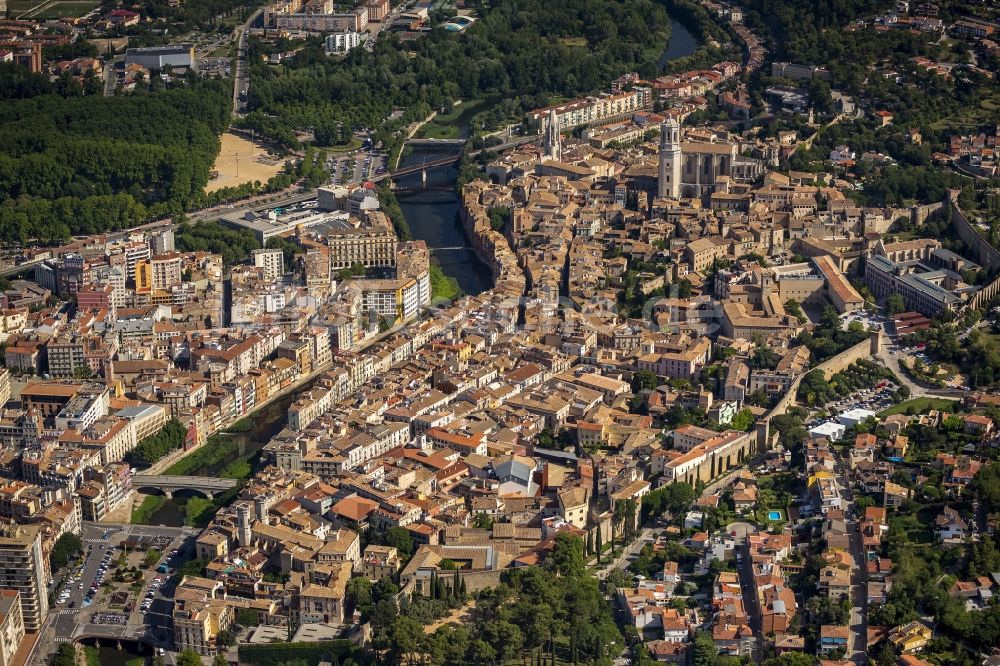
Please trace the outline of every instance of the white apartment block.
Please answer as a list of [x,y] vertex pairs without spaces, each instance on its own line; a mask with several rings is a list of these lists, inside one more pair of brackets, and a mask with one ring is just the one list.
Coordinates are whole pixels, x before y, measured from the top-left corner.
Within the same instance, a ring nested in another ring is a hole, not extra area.
[[255,267],[263,269],[263,277],[266,282],[273,282],[279,279],[284,273],[283,251],[279,249],[257,249],[252,252],[254,265]]

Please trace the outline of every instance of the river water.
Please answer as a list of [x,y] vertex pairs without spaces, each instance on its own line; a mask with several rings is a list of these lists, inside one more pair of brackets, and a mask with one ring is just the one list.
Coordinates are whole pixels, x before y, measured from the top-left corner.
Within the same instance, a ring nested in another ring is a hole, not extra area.
[[[476,295],[492,287],[491,269],[478,259],[458,218],[460,202],[454,187],[459,173],[454,165],[427,169],[426,189],[409,193],[401,192],[396,196],[414,238],[425,241],[432,252],[432,261],[439,265],[444,274],[455,279],[465,294]],[[298,390],[272,403],[255,415],[253,428],[249,432],[231,435],[240,443],[240,454],[234,454],[213,465],[196,470],[193,474],[200,476],[215,476],[238,455],[254,455],[284,427],[288,409],[298,396]],[[662,70],[669,60],[691,55],[698,47],[698,40],[682,23],[671,17],[672,35],[657,65]],[[187,497],[175,495],[151,516],[148,524],[174,526],[184,525]],[[420,149],[415,151],[402,160],[401,166],[411,166],[445,156],[446,152]],[[397,188],[419,188],[423,184],[420,172],[396,180]]]
[[[414,238],[425,241],[431,250],[431,260],[439,266],[444,274],[455,279],[465,294],[476,295],[492,287],[492,273],[469,246],[469,240],[458,218],[460,203],[455,187],[458,174],[456,165],[428,169],[426,186],[430,189],[408,193],[398,191],[397,200]],[[417,150],[402,160],[401,166],[406,167],[447,156],[448,152],[433,150]],[[396,179],[396,184],[399,189],[421,187],[421,173],[416,173]]]
[[680,22],[675,17],[670,17],[671,29],[671,36],[666,48],[657,64],[658,69],[662,71],[670,60],[688,56],[693,54],[699,45],[697,38]]

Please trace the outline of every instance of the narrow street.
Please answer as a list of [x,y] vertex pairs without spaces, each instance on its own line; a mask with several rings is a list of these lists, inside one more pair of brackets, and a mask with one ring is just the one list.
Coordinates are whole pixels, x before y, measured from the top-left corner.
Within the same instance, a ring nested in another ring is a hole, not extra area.
[[113,59],[105,63],[104,68],[104,96],[109,97],[114,95],[116,83],[116,77],[114,63]]
[[740,556],[741,562],[737,561],[737,567],[743,599],[744,607],[748,615],[749,624],[755,635],[754,650],[752,656],[754,663],[759,663],[762,657],[763,649],[762,618],[759,600],[748,543],[748,536],[758,533],[758,528],[749,523],[740,521],[727,525],[726,530],[736,541],[736,551]]
[[843,462],[838,454],[837,459],[836,478],[841,490],[844,501],[844,511],[849,533],[850,549],[854,565],[851,575],[851,590],[850,594],[851,608],[849,619],[850,636],[848,644],[847,657],[859,666],[867,664],[867,565],[865,557],[856,506],[850,481],[845,474]]

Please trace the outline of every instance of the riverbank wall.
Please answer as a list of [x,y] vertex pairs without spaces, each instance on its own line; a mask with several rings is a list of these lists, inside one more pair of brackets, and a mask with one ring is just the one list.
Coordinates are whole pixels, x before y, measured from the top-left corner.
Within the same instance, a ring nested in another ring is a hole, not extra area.
[[526,286],[526,278],[506,237],[498,231],[493,229],[487,208],[480,203],[483,191],[491,186],[483,181],[477,180],[466,184],[462,190],[459,212],[462,225],[478,258],[492,269],[494,284],[493,293],[505,297],[520,298],[524,294]]

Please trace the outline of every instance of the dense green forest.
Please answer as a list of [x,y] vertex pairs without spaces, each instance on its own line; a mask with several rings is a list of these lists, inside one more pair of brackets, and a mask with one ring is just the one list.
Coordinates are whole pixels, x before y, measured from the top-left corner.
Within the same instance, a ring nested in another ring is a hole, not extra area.
[[30,239],[58,242],[72,234],[89,234],[125,228],[151,217],[180,213],[204,188],[219,145],[218,134],[228,126],[231,98],[227,82],[190,78],[186,84],[107,98],[83,95],[83,89],[64,91],[43,77],[26,75],[5,64],[0,69],[0,116],[5,120],[0,129],[0,241],[26,242]]
[[843,26],[860,17],[867,16],[894,4],[891,0],[748,0],[741,5],[745,8],[745,22],[771,36],[772,50],[777,59],[787,59],[797,62],[813,62],[813,54],[822,53],[825,61],[837,60],[836,54],[830,52],[830,39],[840,30],[826,30]]
[[[378,129],[376,137],[389,147],[402,126],[456,100],[503,97],[512,114],[549,103],[553,97],[573,97],[605,88],[614,77],[632,69],[651,76],[669,35],[669,19],[663,6],[651,0],[626,0],[610,3],[593,0],[513,0],[475,5],[481,18],[462,36],[438,29],[416,42],[404,45],[392,34],[380,39],[372,52],[356,48],[343,60],[327,58],[319,40],[308,40],[289,63],[276,66],[264,65],[259,56],[276,48],[251,40],[251,75],[250,104],[253,111],[245,120],[246,125],[288,146],[297,145],[293,130],[312,127],[324,134],[335,134],[341,124]],[[390,123],[383,122],[396,109],[404,109],[403,116]]]

